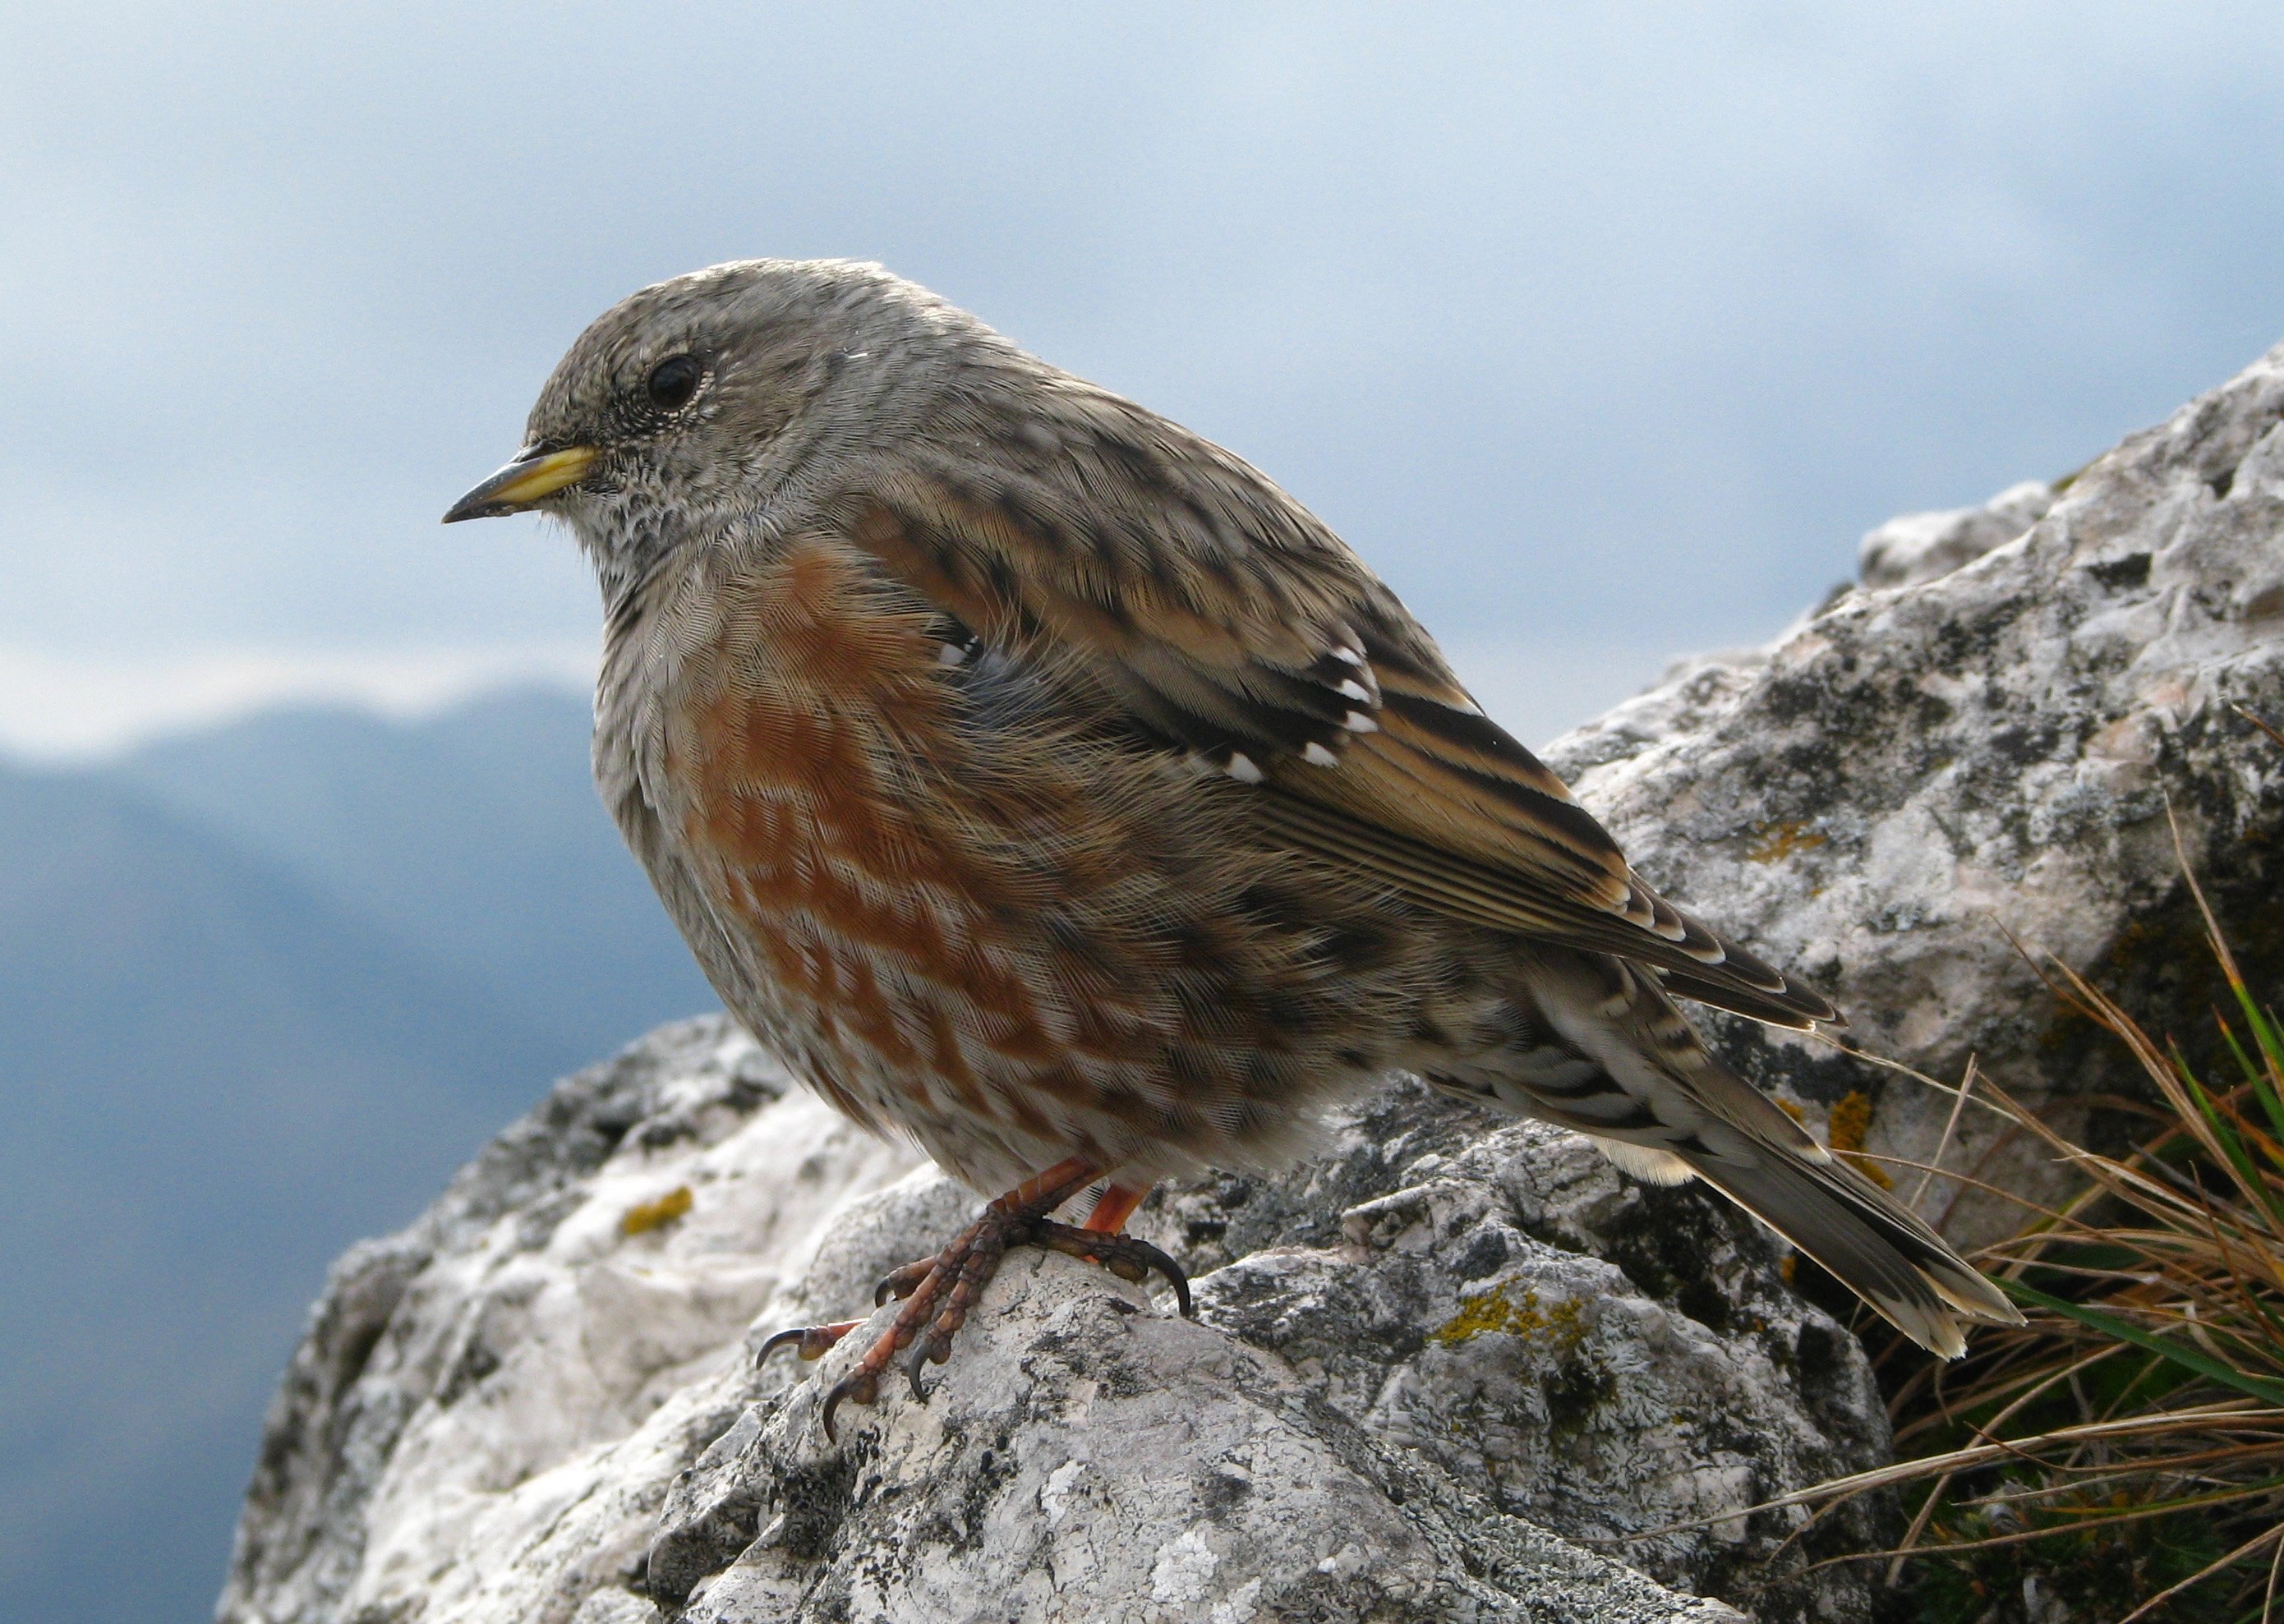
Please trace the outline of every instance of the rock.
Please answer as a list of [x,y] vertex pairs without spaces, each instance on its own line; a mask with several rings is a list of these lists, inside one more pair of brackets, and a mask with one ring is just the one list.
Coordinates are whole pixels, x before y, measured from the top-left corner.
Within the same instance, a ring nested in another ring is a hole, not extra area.
[[2054,499],[2053,488],[2041,481],[2024,481],[2009,488],[1982,506],[1905,515],[1881,524],[1864,536],[1859,551],[1859,580],[1866,589],[1889,589],[1935,580],[2021,536],[2051,509]]
[[[873,1416],[843,1410],[847,1444],[828,1445],[817,1425],[817,1397],[863,1351],[852,1339],[822,1362],[814,1378],[748,1408],[669,1493],[646,1567],[646,1594],[694,1624],[765,1620],[1357,1619],[1733,1620],[1728,1609],[1678,1597],[1639,1575],[1493,1510],[1420,1462],[1383,1447],[1324,1401],[1314,1383],[1273,1354],[1153,1307],[1142,1292],[1064,1256],[1017,1257],[923,1406],[899,1395]],[[891,1201],[869,1214],[893,1242],[921,1215]],[[943,1187],[932,1180],[899,1191],[922,1210]]]
[[[334,1267],[270,1411],[218,1618],[247,1620],[489,1617],[487,1599],[519,1584],[583,1592],[579,1581],[558,1571],[515,1572],[527,1530],[567,1511],[621,1542],[614,1555],[582,1546],[578,1558],[607,1586],[640,1554],[668,1480],[728,1423],[705,1407],[705,1378],[728,1362],[757,1310],[788,1300],[788,1285],[840,1206],[904,1175],[914,1159],[847,1127],[718,1019],[666,1027],[613,1062],[567,1080],[462,1172],[435,1206],[400,1236],[352,1248]],[[687,1211],[643,1229],[629,1214],[670,1212],[675,1191],[690,1191]]]
[[[1018,1254],[990,1290],[926,1404],[892,1390],[828,1445],[815,1425],[818,1395],[864,1345],[862,1333],[812,1367],[751,1360],[768,1331],[861,1310],[879,1274],[950,1234],[974,1198],[842,1123],[718,1019],[671,1027],[559,1089],[498,1141],[403,1235],[356,1248],[337,1265],[272,1410],[219,1616],[227,1624],[626,1624],[774,1620],[1733,1620],[1721,1597],[1770,1621],[1869,1614],[1871,1573],[1815,1560],[1887,1542],[1891,1509],[1873,1501],[1816,1527],[1755,1503],[1887,1457],[1885,1419],[1864,1351],[1837,1319],[1791,1291],[1783,1248],[1714,1196],[1634,1184],[1568,1134],[1484,1116],[1403,1081],[1335,1119],[1317,1156],[1282,1179],[1212,1178],[1154,1193],[1133,1224],[1193,1270],[1198,1319],[1073,1259]],[[1873,533],[1865,577],[1765,650],[1693,660],[1552,753],[1655,883],[1827,988],[1853,1014],[1852,1042],[1951,1078],[1967,1062],[2065,1113],[2131,1074],[2059,1005],[2009,941],[2009,929],[2153,1012],[2199,1009],[2202,955],[2163,810],[2257,975],[2284,970],[2271,858],[2284,800],[2281,755],[2233,707],[2284,717],[2284,352],[2060,484]],[[1823,1042],[1708,1019],[1726,1056],[1849,1145],[1926,1158],[1943,1136],[1950,1099]],[[2060,1175],[1967,1111],[1949,1161],[2038,1194]],[[1952,1214],[1970,1233],[1999,1222],[1989,1203]]]
[[[1461,1111],[1407,1083],[1338,1120],[1334,1147],[1285,1181],[1218,1180],[1153,1198],[1132,1227],[1202,1270],[1195,1290],[1201,1320],[1279,1355],[1337,1410],[1380,1441],[1513,1514],[1639,1565],[1670,1584],[1746,1601],[1764,1619],[1843,1616],[1868,1606],[1861,1573],[1837,1568],[1775,1589],[1764,1567],[1801,1526],[1797,1516],[1721,1519],[1719,1515],[1889,1458],[1886,1415],[1858,1342],[1784,1284],[1779,1244],[1732,1206],[1702,1191],[1648,1188],[1623,1177],[1584,1139],[1561,1130]],[[1882,1526],[1868,1509],[1809,1540],[1806,1556],[1871,1544]]]
[[[2284,980],[2284,931],[2272,854],[2284,826],[2284,753],[2237,711],[2284,722],[2284,354],[2278,350],[2156,427],[2133,435],[2046,496],[2016,486],[1989,509],[1898,522],[1866,540],[1867,579],[1765,650],[1695,662],[1553,746],[1549,756],[1654,883],[1778,961],[1803,970],[1850,1015],[1854,1044],[1954,1084],[1968,1064],[2097,1140],[2125,1131],[2081,1103],[2140,1088],[2119,1046],[2062,1006],[2015,943],[2080,971],[2199,1054],[2210,1052],[2209,1008],[2222,999],[2165,816],[2170,797],[2187,857],[2259,986]],[[1952,1098],[1809,1040],[1713,1019],[1722,1049],[1740,1069],[1823,1120],[1852,1095],[1871,1105],[1868,1149],[1924,1162],[1942,1141]],[[2064,1173],[1989,1113],[1965,1112],[1946,1164],[2035,1198],[2057,1192]],[[2015,1220],[2006,1202],[1968,1195],[1953,1215],[1953,1238],[1989,1239]],[[1881,539],[1914,525],[1928,544],[1917,551]],[[1928,1210],[1944,1213],[1952,1186],[1937,1181]],[[1919,583],[1876,589],[1872,567]],[[1949,574],[1920,576],[1983,550]]]
[[[1862,1355],[1839,1326],[1783,1290],[1765,1238],[1702,1197],[1631,1187],[1578,1140],[1532,1125],[1501,1127],[1407,1084],[1347,1114],[1302,1175],[1279,1182],[1225,1179],[1155,1195],[1137,1222],[1199,1267],[1197,1321],[1074,1259],[1017,1254],[922,1404],[896,1390],[874,1409],[844,1409],[838,1447],[817,1425],[817,1396],[862,1348],[861,1334],[813,1367],[751,1359],[766,1331],[860,1308],[879,1275],[966,1221],[974,1196],[849,1128],[718,1019],[671,1027],[578,1078],[500,1140],[403,1237],[354,1250],[337,1268],[273,1412],[219,1618],[233,1623],[830,1619],[1733,1620],[1730,1609],[1668,1589],[1608,1553],[1740,1588],[1796,1518],[1726,1518],[1767,1495],[1880,1458],[1885,1425]],[[1821,1579],[1780,1598],[1793,1612],[1854,1589]],[[1625,1547],[1615,1536],[1709,1516],[1717,1521]]]

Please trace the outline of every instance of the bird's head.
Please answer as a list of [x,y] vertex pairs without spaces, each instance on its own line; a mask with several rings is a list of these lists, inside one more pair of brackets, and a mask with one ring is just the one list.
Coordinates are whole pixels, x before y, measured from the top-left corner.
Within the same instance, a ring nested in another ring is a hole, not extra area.
[[952,370],[964,346],[992,335],[939,298],[872,265],[835,261],[749,261],[720,265],[644,288],[600,316],[576,340],[541,391],[516,457],[453,504],[444,523],[535,510],[567,521],[607,580],[637,578],[674,547],[754,518],[787,488],[815,479],[865,438],[893,431]]

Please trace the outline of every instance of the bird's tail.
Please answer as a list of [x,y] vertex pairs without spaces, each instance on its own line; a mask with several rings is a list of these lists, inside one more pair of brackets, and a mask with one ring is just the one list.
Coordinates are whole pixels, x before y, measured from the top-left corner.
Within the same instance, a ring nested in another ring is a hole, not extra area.
[[2021,1324],[2022,1317],[2004,1294],[1909,1208],[1838,1160],[1769,1098],[1710,1058],[1683,1015],[1646,971],[1600,955],[1534,949],[1524,982],[1537,1010],[1537,1047],[1496,1069],[1472,1066],[1468,1091],[1494,1094],[1512,1107],[1587,1132],[1623,1169],[1662,1183],[1701,1176],[1811,1257],[1914,1341],[1947,1358],[1965,1352],[1962,1321]]
[[1815,1157],[1785,1147],[1747,1158],[1683,1154],[1692,1171],[1739,1203],[1812,1258],[1915,1342],[1948,1359],[1966,1351],[1962,1320],[2019,1324],[2022,1316],[1991,1282],[1973,1268],[1908,1208],[1818,1147]]

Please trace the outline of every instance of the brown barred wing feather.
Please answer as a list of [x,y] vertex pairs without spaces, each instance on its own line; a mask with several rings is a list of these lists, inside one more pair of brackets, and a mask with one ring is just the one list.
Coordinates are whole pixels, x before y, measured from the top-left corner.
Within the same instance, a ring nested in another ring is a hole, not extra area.
[[1839,1019],[1829,1003],[1660,898],[1560,779],[1480,710],[1420,626],[1345,543],[1253,468],[1153,413],[1073,380],[1022,379],[997,420],[988,388],[968,403],[975,433],[939,446],[922,440],[846,502],[849,534],[892,574],[1002,651],[1099,702],[1134,730],[1261,788],[1263,822],[1295,847],[1380,880],[1428,909],[1538,940],[1615,954],[1657,968],[1678,994],[1795,1027]]

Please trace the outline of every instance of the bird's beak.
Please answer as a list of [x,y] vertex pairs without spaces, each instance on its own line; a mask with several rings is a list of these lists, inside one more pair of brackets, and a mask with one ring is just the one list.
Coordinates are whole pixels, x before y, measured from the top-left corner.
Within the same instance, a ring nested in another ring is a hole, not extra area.
[[504,515],[525,511],[545,497],[579,481],[590,472],[599,454],[594,447],[576,446],[557,450],[527,452],[465,494],[442,517],[446,525],[468,519]]

